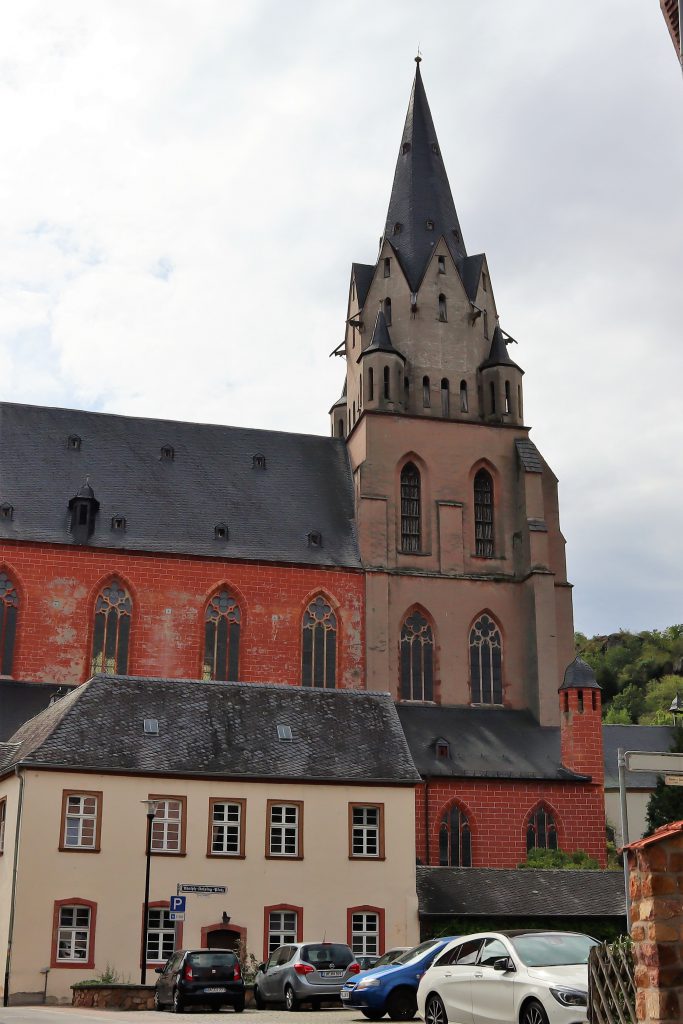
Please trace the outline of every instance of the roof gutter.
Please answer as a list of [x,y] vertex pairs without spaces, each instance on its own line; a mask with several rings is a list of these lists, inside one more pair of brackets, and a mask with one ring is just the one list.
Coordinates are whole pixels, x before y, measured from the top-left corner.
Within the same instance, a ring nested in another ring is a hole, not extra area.
[[19,780],[19,793],[17,811],[13,860],[11,893],[6,960],[4,978],[3,1008],[9,1005],[9,987],[15,915],[17,880],[18,875],[19,849],[24,797],[25,777],[21,770],[21,766],[17,765],[15,769],[15,774]]

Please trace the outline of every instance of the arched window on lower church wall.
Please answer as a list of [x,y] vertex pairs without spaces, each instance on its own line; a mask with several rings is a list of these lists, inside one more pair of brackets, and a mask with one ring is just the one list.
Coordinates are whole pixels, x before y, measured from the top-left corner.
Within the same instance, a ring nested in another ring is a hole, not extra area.
[[302,685],[311,687],[334,688],[336,683],[337,619],[331,605],[326,598],[320,595],[309,604],[303,615],[302,628]]
[[19,603],[19,599],[15,584],[9,575],[5,572],[0,572],[0,675],[11,676]]
[[202,678],[206,680],[239,681],[239,651],[241,624],[241,614],[238,602],[232,593],[226,589],[221,589],[211,597],[206,608],[204,619],[204,652],[202,670]]
[[482,614],[473,625],[469,636],[471,692],[471,702],[476,704],[502,705],[502,642],[500,630],[494,620],[488,614]]
[[128,670],[128,663],[132,610],[132,598],[118,578],[114,578],[99,591],[95,604],[91,673],[120,674],[125,675]]
[[554,816],[545,805],[540,804],[533,811],[528,821],[526,833],[526,841],[527,851],[535,849],[545,849],[558,850],[557,829]]
[[420,611],[414,611],[404,621],[401,632],[400,643],[400,696],[402,700],[429,701],[434,700],[434,640],[432,626]]
[[452,804],[443,814],[439,828],[439,865],[444,866],[472,867],[472,837],[468,818],[465,812],[456,804]]

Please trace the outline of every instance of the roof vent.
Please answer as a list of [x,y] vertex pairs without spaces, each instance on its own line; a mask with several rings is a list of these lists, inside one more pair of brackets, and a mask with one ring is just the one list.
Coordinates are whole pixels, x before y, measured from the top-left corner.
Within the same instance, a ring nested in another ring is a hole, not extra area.
[[317,531],[311,531],[308,535],[308,546],[312,548],[318,548],[322,547],[322,536],[321,532]]
[[0,504],[0,519],[12,521],[14,513],[14,508],[11,504],[7,503]]
[[159,735],[159,723],[157,719],[153,718],[146,718],[143,722],[143,728],[145,734],[155,735]]
[[175,456],[174,448],[170,445],[164,445],[160,450],[160,461],[173,461]]
[[277,731],[278,739],[284,741],[293,741],[293,736],[291,726],[287,725],[277,725]]
[[411,148],[411,143],[409,142],[404,142],[402,145],[402,154],[406,154],[410,152]]
[[446,739],[438,738],[435,745],[437,758],[442,759],[448,759],[450,756],[450,745]]
[[435,154],[439,155],[439,151],[438,146],[436,142],[431,143],[431,151]]
[[82,444],[82,439],[77,435],[73,434],[68,436],[67,441],[67,447],[69,450],[80,451]]
[[253,456],[252,464],[254,469],[265,470],[266,468],[266,457],[262,454],[258,453]]
[[111,527],[112,531],[126,531],[126,517],[119,515],[115,515],[111,521]]
[[426,221],[426,229],[429,231],[433,231],[435,226],[435,223],[433,219],[429,218]]
[[393,234],[396,235],[400,233],[402,229],[402,225],[401,222],[395,222],[394,226],[393,227]]
[[215,524],[214,531],[214,536],[216,540],[228,540],[229,534],[229,530],[227,524],[222,522]]

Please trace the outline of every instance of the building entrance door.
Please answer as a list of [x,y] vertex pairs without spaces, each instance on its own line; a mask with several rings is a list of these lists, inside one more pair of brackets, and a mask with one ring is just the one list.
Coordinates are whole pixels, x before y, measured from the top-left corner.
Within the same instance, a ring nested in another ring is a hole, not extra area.
[[233,930],[228,927],[215,927],[207,932],[206,937],[206,946],[210,949],[225,949],[239,952],[241,937],[240,932]]

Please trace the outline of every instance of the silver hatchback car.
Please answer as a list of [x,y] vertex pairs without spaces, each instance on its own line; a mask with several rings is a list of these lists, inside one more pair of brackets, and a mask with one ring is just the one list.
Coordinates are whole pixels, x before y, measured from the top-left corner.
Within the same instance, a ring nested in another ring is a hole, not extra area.
[[349,945],[322,941],[283,945],[274,950],[266,963],[260,964],[254,983],[254,1000],[257,1008],[262,1009],[269,1003],[284,1002],[287,1009],[294,1012],[303,1002],[317,1006],[324,1000],[339,1000],[341,989],[348,979],[361,971]]

